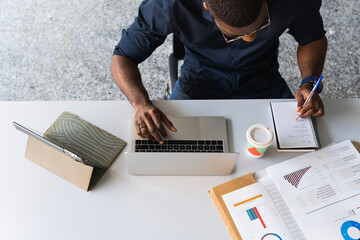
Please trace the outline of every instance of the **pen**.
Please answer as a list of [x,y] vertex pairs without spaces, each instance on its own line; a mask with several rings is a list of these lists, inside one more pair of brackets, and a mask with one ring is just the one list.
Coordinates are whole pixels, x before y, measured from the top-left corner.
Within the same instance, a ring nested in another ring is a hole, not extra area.
[[[302,107],[303,108],[309,101],[313,95],[319,85],[321,81],[323,76],[321,75],[317,81],[310,94],[304,103]],[[296,119],[297,121],[299,117],[299,114]]]

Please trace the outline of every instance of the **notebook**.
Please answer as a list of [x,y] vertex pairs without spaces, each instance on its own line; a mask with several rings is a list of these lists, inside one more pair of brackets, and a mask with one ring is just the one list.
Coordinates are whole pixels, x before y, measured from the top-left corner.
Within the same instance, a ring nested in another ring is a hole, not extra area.
[[316,126],[315,118],[310,117],[306,118],[300,118],[296,121],[297,113],[297,102],[293,101],[289,102],[272,102],[270,103],[274,127],[277,146],[278,151],[286,151],[301,152],[314,151],[320,147]]
[[129,173],[137,175],[230,175],[238,159],[239,153],[229,153],[226,119],[223,117],[214,116],[216,117],[168,117],[178,131],[174,132],[167,130],[168,137],[164,144],[160,144],[154,140],[143,139],[137,135],[135,125],[132,129],[131,152],[125,152]]

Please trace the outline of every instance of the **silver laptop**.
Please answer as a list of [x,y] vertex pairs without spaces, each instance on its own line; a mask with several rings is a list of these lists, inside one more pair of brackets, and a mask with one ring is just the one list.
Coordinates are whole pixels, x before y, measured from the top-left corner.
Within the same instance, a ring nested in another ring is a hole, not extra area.
[[144,139],[137,135],[135,127],[132,128],[131,151],[125,153],[127,163],[130,174],[139,175],[226,175],[231,174],[239,155],[238,153],[229,153],[226,120],[224,117],[168,117],[172,122],[178,131],[176,133],[167,130],[168,137],[163,144],[159,144],[157,141]]

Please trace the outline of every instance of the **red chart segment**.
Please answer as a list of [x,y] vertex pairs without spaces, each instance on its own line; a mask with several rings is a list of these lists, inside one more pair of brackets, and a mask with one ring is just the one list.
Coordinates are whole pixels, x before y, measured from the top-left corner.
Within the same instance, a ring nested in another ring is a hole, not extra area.
[[283,176],[285,180],[286,180],[296,188],[297,188],[302,178],[305,174],[311,167],[312,166],[309,166],[304,168],[291,173],[287,174]]

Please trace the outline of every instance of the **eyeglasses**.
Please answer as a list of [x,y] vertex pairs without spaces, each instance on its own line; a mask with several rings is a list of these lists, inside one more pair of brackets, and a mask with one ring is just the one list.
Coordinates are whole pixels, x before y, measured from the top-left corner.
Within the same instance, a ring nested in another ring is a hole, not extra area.
[[266,1],[265,4],[265,5],[267,12],[267,21],[263,21],[265,22],[264,25],[260,26],[259,28],[248,34],[240,35],[230,39],[227,37],[226,36],[221,29],[219,29],[221,32],[224,39],[226,43],[234,42],[235,41],[243,38],[244,37],[249,36],[265,28],[271,24],[270,17]]

